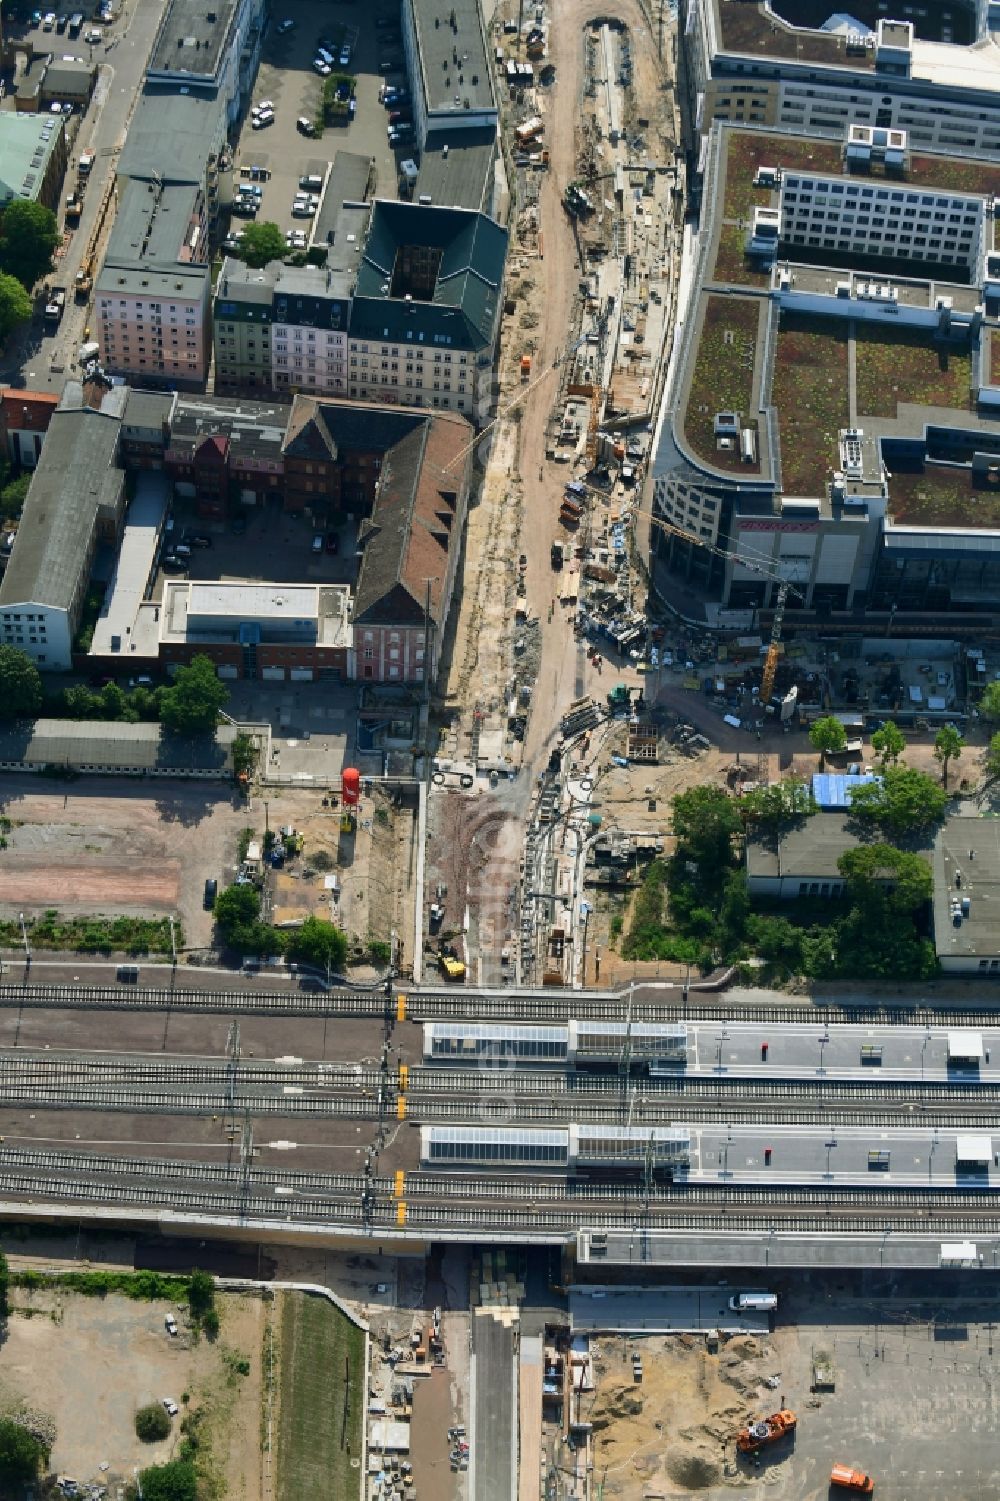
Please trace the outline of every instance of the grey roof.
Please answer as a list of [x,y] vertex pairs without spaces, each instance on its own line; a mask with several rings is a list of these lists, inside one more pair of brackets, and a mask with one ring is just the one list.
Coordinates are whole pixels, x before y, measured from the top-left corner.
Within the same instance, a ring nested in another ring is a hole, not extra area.
[[415,200],[429,194],[433,204],[486,212],[492,199],[494,168],[497,146],[496,131],[490,126],[458,133],[444,129],[429,133],[423,147],[419,173],[414,191]]
[[95,66],[80,57],[71,62],[60,59],[54,60],[46,71],[43,83],[45,94],[56,96],[63,94],[67,97],[86,93],[95,74]]
[[334,157],[319,212],[314,222],[314,233],[316,241],[327,241],[330,233],[335,230],[338,218],[345,203],[358,204],[367,200],[374,182],[375,172],[373,159],[356,152],[338,151]]
[[350,279],[342,275],[334,275],[322,268],[314,267],[283,267],[279,273],[273,296],[273,318],[275,323],[302,324],[322,330],[346,331],[350,307]]
[[360,202],[349,202],[342,204],[337,214],[330,219],[324,219],[322,234],[318,226],[313,240],[316,244],[325,246],[327,250],[327,268],[345,279],[345,284],[353,291],[362,256],[370,211],[367,204]]
[[204,0],[169,0],[149,58],[148,69],[150,73],[189,74],[193,83],[199,78],[214,80],[217,76],[225,43],[233,22],[236,6],[235,0],[212,0],[211,5]]
[[273,262],[262,268],[252,268],[237,259],[226,257],[217,282],[214,308],[216,319],[220,319],[266,325],[270,323],[274,288],[281,266],[280,262]]
[[837,864],[840,855],[859,844],[857,837],[849,831],[848,818],[842,814],[820,812],[803,820],[801,824],[783,832],[777,839],[753,839],[748,842],[746,856],[748,877],[752,878],[795,878],[814,880],[842,879]]
[[165,184],[158,186],[143,180],[128,180],[121,188],[114,223],[107,250],[107,259],[115,261],[144,261],[164,267],[177,263],[192,219],[197,214],[200,192],[195,184]]
[[496,108],[491,68],[479,0],[448,0],[448,5],[440,5],[437,0],[411,0],[423,78],[423,91],[428,110],[483,110]]
[[286,429],[292,409],[289,405],[273,401],[256,401],[245,398],[226,398],[207,395],[179,395],[172,422],[170,447],[196,450],[204,440],[219,436],[228,438],[240,455],[261,454],[274,459],[280,458]]
[[[474,350],[491,347],[496,328],[508,238],[506,232],[485,215],[467,210],[376,200],[359,273],[350,330],[352,337],[402,341],[422,330],[426,342]],[[428,301],[406,299],[397,272],[398,255],[411,247],[430,247],[441,252],[432,298]]]
[[169,423],[176,399],[176,393],[139,390],[129,387],[127,403],[122,426],[124,431],[132,429],[158,429],[165,423]]
[[221,149],[226,137],[225,101],[220,97],[206,97],[197,93],[179,94],[177,87],[147,83],[137,101],[118,164],[119,176],[152,180],[157,176],[165,182],[204,183],[208,156]]
[[210,275],[208,267],[200,264],[175,264],[167,266],[155,266],[149,263],[130,263],[123,257],[108,256],[98,276],[95,289],[98,294],[115,294],[119,292],[136,295],[172,297],[176,295],[180,300],[201,301],[208,296]]
[[61,118],[54,115],[7,111],[0,114],[0,204],[14,197],[33,200],[43,182],[50,157],[63,135],[64,127]]
[[383,460],[382,472],[384,477],[370,520],[362,525],[358,540],[362,555],[355,589],[354,616],[355,624],[378,619],[389,619],[418,624],[424,619],[421,603],[414,599],[402,579],[409,541],[414,522],[414,512],[426,443],[428,423],[422,422],[396,444]]
[[94,766],[116,767],[126,770],[137,768],[167,772],[173,769],[187,773],[193,770],[217,772],[231,769],[231,746],[241,727],[233,725],[221,725],[214,736],[185,737],[170,735],[157,724],[41,719],[0,731],[0,762],[21,762],[27,765]]
[[[53,412],[36,470],[32,477],[13,551],[0,588],[0,607],[30,602],[68,611],[77,595],[82,570],[88,566],[90,545],[100,507],[115,503],[125,476],[115,465],[121,420],[110,410],[98,410],[83,404],[80,384],[68,381],[60,407]],[[127,387],[119,387],[109,393],[123,410]]]
[[[946,819],[935,840],[933,858],[934,887],[933,914],[935,946],[939,958],[988,958],[1000,955],[1000,824],[989,818],[953,816]],[[952,916],[952,903],[967,896],[970,904],[969,916],[956,928]],[[961,887],[956,886],[956,872],[961,874]]]

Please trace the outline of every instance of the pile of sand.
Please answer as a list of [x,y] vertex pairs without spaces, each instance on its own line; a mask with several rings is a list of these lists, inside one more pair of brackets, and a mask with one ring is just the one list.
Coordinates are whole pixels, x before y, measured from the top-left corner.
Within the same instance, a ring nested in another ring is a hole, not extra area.
[[676,1485],[688,1490],[704,1490],[719,1484],[722,1478],[722,1469],[720,1463],[704,1450],[685,1450],[675,1446],[667,1458],[666,1469],[670,1480]]

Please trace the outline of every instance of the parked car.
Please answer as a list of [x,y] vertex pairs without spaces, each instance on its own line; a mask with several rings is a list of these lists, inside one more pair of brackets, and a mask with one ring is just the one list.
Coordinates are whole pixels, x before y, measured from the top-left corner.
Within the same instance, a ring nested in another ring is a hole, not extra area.
[[396,59],[387,59],[379,62],[378,67],[379,74],[385,76],[402,71],[402,64],[400,60]]
[[313,61],[312,66],[313,70],[321,76],[329,76],[332,70],[330,66],[318,58]]
[[305,136],[312,137],[316,134],[314,122],[306,117],[298,117],[296,123],[296,127],[299,132]]
[[311,193],[320,191],[323,184],[323,180],[322,176],[316,174],[300,176],[298,185],[300,190],[306,190]]
[[171,554],[165,554],[161,561],[161,567],[164,573],[184,573],[188,572],[188,562]]
[[177,1403],[171,1397],[163,1397],[161,1400],[162,1404],[169,1415],[172,1417],[176,1416],[179,1410]]
[[350,48],[346,45],[340,49],[338,62],[341,67],[345,67],[349,65],[351,60],[351,55]]
[[213,544],[211,535],[198,533],[192,535],[190,539],[191,544],[195,547],[204,549],[211,548]]
[[312,554],[319,554],[323,552],[324,548],[324,539],[322,534],[315,534],[312,540],[311,547]]
[[295,26],[295,20],[287,18],[280,22],[277,28],[278,35],[284,35],[291,31]]
[[56,21],[56,31],[61,34],[61,33],[65,32],[68,22],[68,16],[64,15],[58,15]]
[[[176,1337],[178,1330],[178,1326],[176,1320],[172,1314],[166,1313],[164,1321],[165,1328],[170,1336]],[[216,885],[213,881],[212,883],[206,883],[206,894],[208,884]]]
[[42,22],[42,29],[45,31],[52,31],[56,23],[56,14],[50,11],[44,15]]
[[266,111],[253,118],[252,123],[252,128],[256,130],[266,128],[274,123],[275,117],[273,111]]
[[315,205],[309,202],[297,200],[293,204],[291,212],[293,217],[298,218],[309,218],[313,217],[316,211]]
[[203,902],[204,910],[213,910],[217,894],[218,885],[217,880],[210,878],[205,881],[204,887]]

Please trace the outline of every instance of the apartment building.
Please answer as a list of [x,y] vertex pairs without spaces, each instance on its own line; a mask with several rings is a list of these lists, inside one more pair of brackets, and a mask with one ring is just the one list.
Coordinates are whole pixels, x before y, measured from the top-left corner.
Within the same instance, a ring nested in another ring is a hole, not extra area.
[[94,289],[95,336],[105,370],[145,382],[178,386],[199,386],[207,379],[211,349],[211,309],[205,200],[201,189],[193,185],[153,183],[130,178],[123,186],[105,260]]
[[221,100],[227,122],[232,125],[242,112],[256,78],[267,8],[263,0],[215,0],[208,6],[201,0],[168,0],[145,70],[147,85],[176,92],[184,89],[186,98],[198,97]]
[[940,6],[923,7],[915,21],[878,20],[873,30],[860,23],[840,31],[794,26],[795,6],[786,0],[689,0],[680,34],[684,52],[683,99],[689,131],[704,134],[715,120],[783,127],[816,135],[842,135],[849,122],[907,131],[915,150],[963,151],[986,158],[1000,151],[1000,54],[985,6],[955,0],[945,16]]
[[229,260],[224,264],[215,305],[216,380],[219,390],[272,388],[278,394],[304,393],[380,403],[454,410],[470,416],[487,410],[491,397],[491,373],[499,323],[507,234],[492,220],[480,213],[377,200],[373,205],[345,203],[330,242],[327,267],[290,268],[278,263],[254,273]]

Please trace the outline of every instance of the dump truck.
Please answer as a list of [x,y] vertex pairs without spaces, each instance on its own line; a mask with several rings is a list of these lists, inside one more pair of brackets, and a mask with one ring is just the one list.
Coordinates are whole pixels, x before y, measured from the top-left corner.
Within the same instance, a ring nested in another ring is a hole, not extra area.
[[438,961],[440,970],[443,976],[450,981],[457,982],[465,981],[466,968],[464,963],[450,956],[441,954]]
[[793,1432],[797,1423],[796,1414],[789,1410],[782,1410],[766,1418],[751,1423],[739,1432],[736,1442],[737,1450],[742,1453],[752,1453],[764,1447],[777,1442]]
[[522,383],[527,382],[530,377],[532,365],[531,355],[522,355],[520,362],[520,376]]
[[832,1468],[830,1482],[832,1486],[865,1494],[872,1494],[874,1486],[873,1478],[863,1472],[839,1463],[835,1463]]
[[551,544],[550,553],[550,562],[553,569],[558,571],[562,569],[564,560],[563,544],[559,541],[555,541]]
[[77,191],[73,191],[66,195],[65,208],[65,222],[68,227],[79,223],[82,210],[82,199]]
[[76,275],[74,292],[76,302],[86,302],[91,292],[93,284],[92,268],[89,256],[82,264]]

